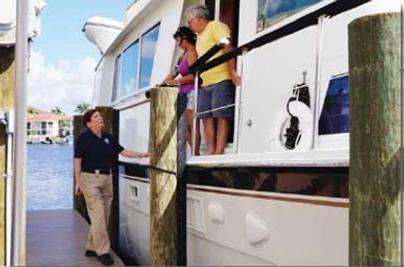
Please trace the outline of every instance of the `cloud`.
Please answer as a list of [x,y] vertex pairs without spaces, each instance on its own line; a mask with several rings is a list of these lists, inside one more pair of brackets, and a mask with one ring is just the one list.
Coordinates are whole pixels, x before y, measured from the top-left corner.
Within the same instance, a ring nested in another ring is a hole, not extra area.
[[55,64],[48,64],[41,51],[33,50],[31,56],[28,92],[28,105],[37,108],[49,110],[57,106],[61,108],[66,114],[73,114],[76,105],[82,101],[90,103],[93,89],[94,73],[96,62],[93,58],[89,57],[74,61],[64,60],[60,61]]

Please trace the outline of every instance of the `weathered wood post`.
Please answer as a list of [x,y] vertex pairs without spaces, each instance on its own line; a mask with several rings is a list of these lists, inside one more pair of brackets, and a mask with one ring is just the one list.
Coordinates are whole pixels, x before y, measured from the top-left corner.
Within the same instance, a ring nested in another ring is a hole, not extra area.
[[[3,111],[7,111],[13,106],[14,98],[15,66],[14,60],[15,56],[15,51],[14,47],[0,47],[0,109]],[[5,179],[0,179],[0,265],[5,265],[5,251],[6,247],[5,240],[5,230],[6,226],[5,217],[6,208],[5,187]],[[0,173],[6,173],[6,161],[7,139],[6,130],[3,124],[0,127]]]
[[[80,196],[75,195],[75,189],[76,183],[74,175],[74,170],[73,173],[73,208],[78,212],[89,222],[89,217],[86,208],[86,204],[83,195],[78,195]],[[76,141],[77,136],[84,130],[84,126],[82,125],[83,117],[82,115],[75,115],[73,118],[73,132],[74,140]],[[74,160],[72,166],[74,169]]]
[[112,107],[98,106],[95,108],[99,111],[103,118],[104,122],[104,131],[108,132],[108,133],[112,134],[113,130],[113,117],[114,117],[113,113],[113,109]]
[[350,150],[350,223],[349,248],[349,262],[351,266],[400,265],[401,251],[400,246],[402,230],[401,225],[402,211],[400,207],[400,199],[403,193],[400,189],[400,164],[402,164],[400,145],[401,133],[401,104],[400,83],[402,78],[400,69],[401,53],[400,13],[388,13],[365,17],[356,20],[349,25],[350,104],[351,115]]
[[[158,87],[151,90],[150,125],[150,145],[149,149],[150,155],[151,174],[150,181],[150,218],[150,265],[186,265],[186,247],[184,242],[186,238],[185,211],[185,182],[181,174],[184,170],[185,156],[185,133],[184,129],[177,130],[178,125],[182,128],[184,116],[183,116],[185,108],[183,96],[179,97],[178,88],[174,87]],[[180,220],[177,221],[177,215],[181,215]]]
[[186,149],[187,145],[186,136],[187,127],[186,122],[186,108],[188,99],[187,94],[183,93],[179,93],[177,100],[177,187],[176,191],[177,201],[177,266],[187,266],[187,244],[186,240],[187,232],[187,223],[186,216],[187,216],[186,209],[187,211],[186,204],[187,200],[186,187],[186,177],[183,176],[185,172],[186,164]]

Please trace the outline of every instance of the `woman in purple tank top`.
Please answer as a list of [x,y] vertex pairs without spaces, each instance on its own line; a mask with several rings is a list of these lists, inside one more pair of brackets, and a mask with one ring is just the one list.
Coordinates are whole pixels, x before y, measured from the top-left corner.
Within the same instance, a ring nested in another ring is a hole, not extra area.
[[[179,86],[179,92],[187,94],[188,98],[186,114],[187,126],[187,139],[190,145],[192,142],[192,134],[194,110],[194,76],[188,73],[188,68],[196,61],[198,57],[195,46],[196,42],[196,36],[189,27],[179,27],[173,36],[176,41],[177,45],[184,50],[184,52],[179,60],[177,67],[177,73],[173,74],[169,74],[163,83],[177,85]],[[197,120],[196,134],[195,155],[199,155],[200,141],[200,131],[199,120]]]

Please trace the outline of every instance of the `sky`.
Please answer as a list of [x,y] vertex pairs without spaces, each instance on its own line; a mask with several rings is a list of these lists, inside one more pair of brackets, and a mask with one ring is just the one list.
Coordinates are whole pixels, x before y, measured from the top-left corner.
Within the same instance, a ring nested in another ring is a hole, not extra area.
[[41,16],[41,36],[35,38],[32,46],[30,67],[28,97],[28,105],[41,109],[49,110],[57,106],[61,108],[66,114],[73,114],[76,105],[82,101],[91,103],[94,70],[97,63],[100,58],[100,54],[97,48],[87,40],[81,30],[87,19],[93,16],[104,16],[121,21],[125,21],[126,10],[133,0],[47,0],[47,5]]

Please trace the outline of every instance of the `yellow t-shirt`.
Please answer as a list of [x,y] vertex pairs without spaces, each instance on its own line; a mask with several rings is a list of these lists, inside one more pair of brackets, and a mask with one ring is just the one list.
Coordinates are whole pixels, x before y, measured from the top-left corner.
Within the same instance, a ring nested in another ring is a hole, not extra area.
[[[222,39],[225,38],[230,38],[230,31],[229,27],[225,24],[219,21],[210,21],[205,28],[201,33],[197,35],[196,49],[199,56],[201,56],[207,52],[208,50]],[[229,70],[228,63],[226,62],[202,73],[201,76],[203,82],[202,86],[206,86],[211,85],[225,80],[232,79]],[[210,60],[211,60],[224,54],[223,50],[221,50],[213,56]]]

